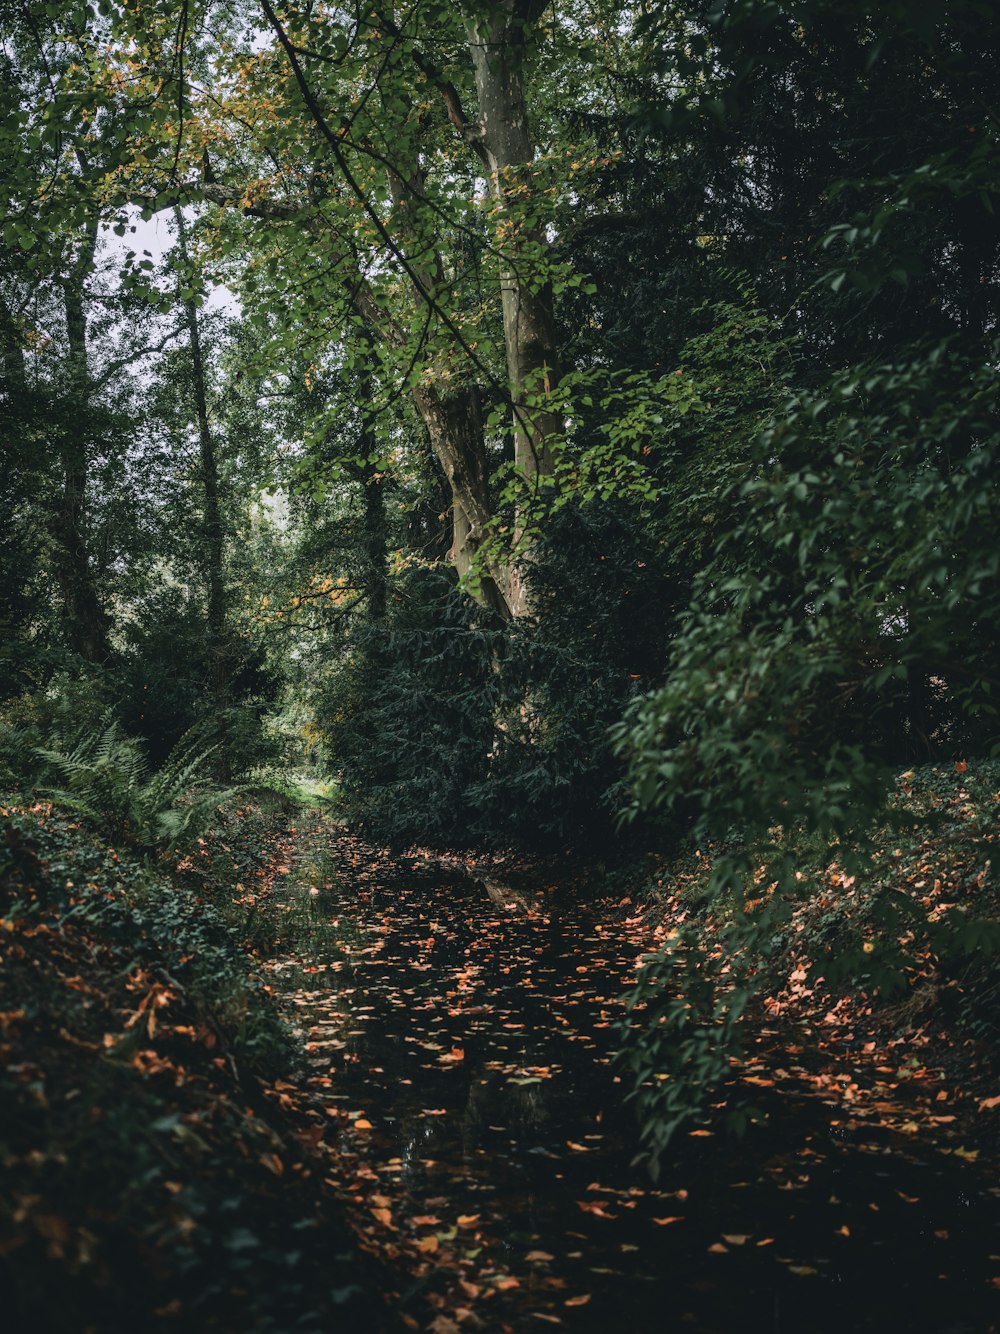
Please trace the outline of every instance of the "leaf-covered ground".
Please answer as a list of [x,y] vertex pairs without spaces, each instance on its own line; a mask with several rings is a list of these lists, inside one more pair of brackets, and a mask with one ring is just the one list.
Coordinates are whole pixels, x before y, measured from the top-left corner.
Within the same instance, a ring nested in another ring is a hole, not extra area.
[[[901,937],[908,991],[887,1004],[874,989],[838,989],[825,980],[831,940],[866,945],[879,910],[869,889],[830,866],[807,869],[820,880],[794,917],[770,987],[749,1019],[747,1051],[718,1097],[748,1095],[767,1117],[738,1142],[696,1123],[674,1143],[655,1184],[636,1157],[639,1136],[615,1052],[623,1003],[640,961],[688,911],[701,873],[651,869],[664,884],[649,898],[577,865],[478,864],[416,852],[394,859],[346,834],[320,813],[294,824],[244,809],[171,868],[133,864],[46,808],[8,812],[3,837],[0,982],[2,1151],[0,1262],[12,1327],[64,1331],[146,1329],[519,1331],[553,1325],[584,1334],[627,1322],[634,1330],[992,1330],[1000,1297],[1000,1178],[996,1172],[1000,1088],[989,1059],[988,966],[936,955],[919,930]],[[885,850],[886,876],[933,920],[960,899],[991,911],[980,855],[992,828],[979,793],[955,781],[930,786],[920,799],[942,808],[936,832]],[[277,1019],[281,1013],[299,1038],[298,1051]]]
[[656,1185],[634,1160],[638,1140],[613,1055],[622,1000],[640,957],[663,935],[663,902],[643,908],[628,896],[586,897],[523,872],[512,884],[500,868],[479,881],[456,865],[417,856],[394,864],[355,841],[317,824],[293,861],[271,973],[307,1043],[316,1132],[337,1166],[331,1180],[365,1246],[399,1274],[391,1296],[411,1328],[517,1330],[546,1325],[597,1331],[625,1319],[636,1329],[989,1329],[1000,1286],[1000,1188],[990,1144],[993,1114],[987,1074],[971,1078],[975,1047],[935,1033],[929,1016],[887,1016],[862,995],[839,1000],[804,984],[809,970],[793,959],[787,987],[764,1001],[745,1062],[733,1068],[733,1087],[750,1093],[768,1119],[738,1144],[698,1127],[682,1138]]

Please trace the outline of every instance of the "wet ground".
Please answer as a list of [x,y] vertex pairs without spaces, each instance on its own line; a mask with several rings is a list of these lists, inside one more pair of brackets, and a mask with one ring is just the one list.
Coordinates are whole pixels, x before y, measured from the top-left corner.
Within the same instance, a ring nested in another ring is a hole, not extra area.
[[769,1120],[740,1142],[703,1133],[682,1138],[655,1185],[636,1158],[637,1132],[613,1058],[621,994],[630,986],[638,956],[652,945],[652,925],[629,901],[581,901],[541,885],[505,905],[441,864],[389,863],[318,824],[292,861],[272,975],[306,1042],[312,1088],[319,1098],[340,1157],[338,1181],[368,1242],[400,1273],[397,1304],[409,1326],[449,1334],[457,1329],[607,1331],[983,1331],[1000,1328],[1000,1180],[990,1164],[942,1125],[940,1138],[924,1135],[905,1099],[941,1099],[925,1081],[903,1086],[863,1064],[824,1068],[805,1053],[781,1064],[762,1046],[755,1079]]

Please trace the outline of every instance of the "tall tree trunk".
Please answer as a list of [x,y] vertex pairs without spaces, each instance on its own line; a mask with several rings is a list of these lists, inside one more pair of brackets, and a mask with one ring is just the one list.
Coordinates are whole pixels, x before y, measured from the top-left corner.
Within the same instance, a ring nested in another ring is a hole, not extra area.
[[[365,420],[359,441],[360,452],[365,460],[361,470],[364,510],[363,523],[364,579],[369,615],[375,620],[383,620],[386,614],[388,597],[387,564],[388,527],[382,482],[383,476],[372,461],[376,452],[376,446],[370,426]],[[367,406],[373,399],[370,373],[365,373],[361,379],[360,393],[361,403]]]
[[[221,503],[218,452],[209,417],[206,373],[196,303],[193,296],[181,299],[187,328],[192,380],[192,396],[198,431],[200,471],[204,520],[206,611],[209,653],[210,686],[217,707],[223,712],[230,705],[229,672],[230,667],[226,631],[228,605],[225,564],[225,532]],[[186,228],[182,209],[178,206],[175,210],[179,250],[183,271],[188,270],[189,258]],[[222,759],[225,765],[225,748],[223,744]],[[182,273],[180,285],[186,281]]]
[[68,344],[68,420],[60,435],[60,456],[62,483],[57,525],[60,549],[59,575],[69,638],[74,651],[90,663],[100,664],[112,661],[113,653],[109,638],[109,621],[96,590],[87,535],[88,481],[88,429],[91,389],[88,350],[88,326],[85,285],[96,247],[97,219],[86,228],[80,252],[62,286]]
[[422,385],[413,390],[416,405],[426,426],[431,445],[443,469],[451,490],[453,538],[449,559],[461,577],[468,574],[482,552],[478,563],[479,579],[473,591],[478,601],[505,620],[513,614],[511,570],[498,555],[481,549],[488,536],[492,513],[486,465],[482,416],[478,389],[470,384],[442,395],[433,385]]
[[[470,136],[486,161],[499,214],[498,247],[506,256],[500,275],[503,324],[509,388],[513,404],[516,466],[529,485],[554,470],[550,443],[562,427],[560,416],[543,404],[559,377],[552,299],[547,285],[529,272],[530,252],[544,246],[545,236],[537,225],[524,223],[525,207],[535,194],[532,171],[535,149],[530,130],[523,79],[523,65],[526,29],[538,19],[545,6],[537,0],[503,0],[470,17],[467,28],[479,106],[479,123]],[[509,590],[511,609],[516,616],[527,611],[527,589],[515,570]]]
[[363,482],[364,490],[364,545],[366,570],[365,577],[369,613],[373,620],[384,620],[387,611],[388,589],[386,568],[387,554],[387,526],[382,475],[371,465],[367,465]]

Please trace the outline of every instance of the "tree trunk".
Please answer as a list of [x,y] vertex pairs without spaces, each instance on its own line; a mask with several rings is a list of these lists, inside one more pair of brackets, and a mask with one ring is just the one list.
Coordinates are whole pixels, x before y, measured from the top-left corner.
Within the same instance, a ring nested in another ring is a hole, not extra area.
[[[491,186],[498,209],[497,246],[505,255],[500,275],[503,324],[509,387],[513,404],[516,467],[530,485],[554,470],[550,443],[562,427],[560,416],[543,405],[559,376],[551,291],[528,272],[531,250],[545,245],[545,237],[538,225],[522,223],[523,211],[535,194],[533,173],[534,147],[530,132],[523,80],[525,29],[539,18],[543,6],[532,0],[502,0],[488,11],[469,18],[469,41],[479,105],[479,124],[473,135],[490,171]],[[517,616],[527,610],[527,589],[514,571],[509,591],[512,612]]]
[[[488,536],[492,512],[486,470],[482,417],[478,389],[469,384],[444,396],[432,386],[421,385],[413,391],[417,407],[424,421],[432,447],[441,464],[451,489],[452,503],[453,543],[448,557],[461,577],[469,573]],[[473,591],[478,601],[504,619],[509,619],[513,611],[511,596],[512,579],[509,567],[492,552],[481,552],[478,585]]]
[[[180,298],[184,308],[184,320],[188,328],[188,349],[191,354],[191,381],[201,468],[201,501],[204,507],[205,558],[205,591],[208,607],[207,613],[208,633],[212,643],[213,677],[220,697],[225,691],[225,615],[227,611],[227,596],[225,592],[225,534],[219,484],[219,454],[208,417],[208,390],[195,298],[189,296]],[[177,240],[184,269],[188,268],[188,238],[182,210],[177,207],[173,213],[177,222]]]
[[[359,441],[360,452],[364,459],[360,470],[364,506],[362,540],[364,556],[364,583],[369,614],[377,622],[385,619],[388,599],[387,564],[388,528],[383,487],[383,476],[372,461],[377,450],[369,424],[365,419]],[[359,388],[361,401],[365,407],[373,400],[370,374],[364,373]]]
[[88,330],[85,284],[96,246],[97,220],[87,226],[82,249],[63,285],[64,304],[68,344],[68,422],[60,434],[60,455],[62,482],[57,524],[60,552],[59,575],[70,643],[75,651],[88,662],[102,664],[112,661],[108,618],[96,591],[87,536],[88,446],[87,437],[91,387],[88,353]]
[[[204,522],[205,562],[210,688],[221,713],[230,705],[229,668],[226,633],[227,599],[225,568],[225,535],[220,496],[218,453],[209,418],[206,374],[199,327],[197,306],[193,296],[180,298],[184,310],[191,359],[192,395],[197,422]],[[182,211],[179,207],[175,209],[180,257],[185,272],[189,262],[186,229]],[[222,765],[226,765],[225,744],[221,749]]]

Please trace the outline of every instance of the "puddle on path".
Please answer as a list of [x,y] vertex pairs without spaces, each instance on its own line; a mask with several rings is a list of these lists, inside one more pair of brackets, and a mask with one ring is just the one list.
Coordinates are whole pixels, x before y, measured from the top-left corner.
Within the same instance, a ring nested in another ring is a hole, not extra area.
[[1000,1182],[985,1170],[871,1125],[846,1129],[843,1115],[815,1100],[774,1097],[769,1124],[739,1144],[720,1138],[686,1138],[656,1184],[636,1165],[637,1133],[612,1061],[619,999],[652,935],[629,906],[530,897],[527,911],[504,912],[468,881],[437,870],[377,861],[357,843],[321,831],[294,861],[281,938],[271,968],[307,1044],[312,1086],[324,1101],[344,1163],[356,1173],[356,1207],[384,1246],[424,1260],[402,1307],[427,1328],[436,1294],[450,1293],[435,1328],[447,1334],[457,1304],[469,1312],[458,1328],[519,1331],[557,1325],[585,1334],[626,1325],[638,1334],[648,1331],[985,1331],[1000,1325]]

